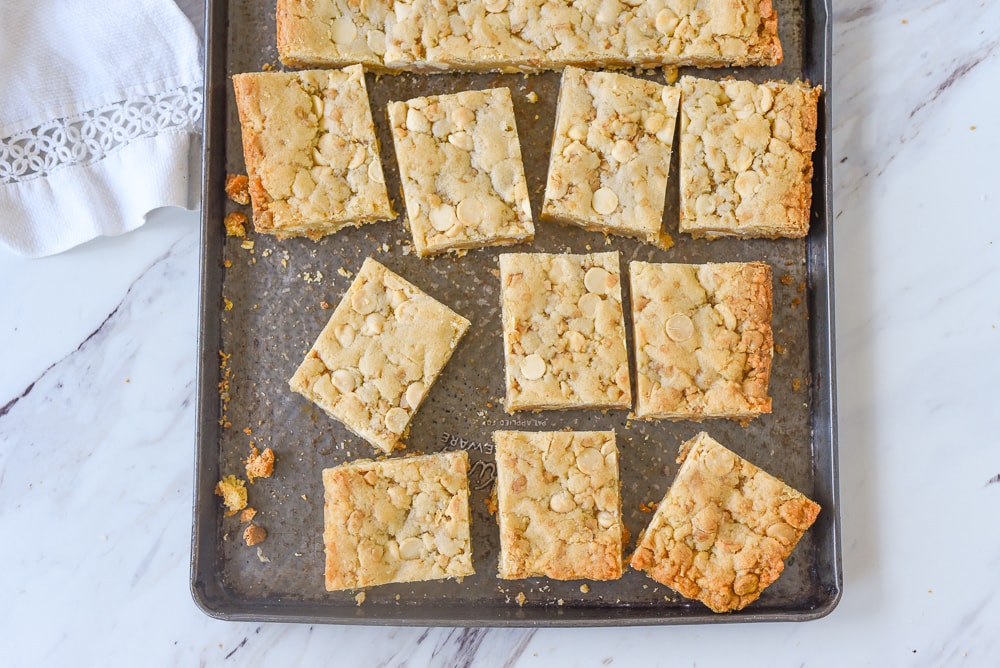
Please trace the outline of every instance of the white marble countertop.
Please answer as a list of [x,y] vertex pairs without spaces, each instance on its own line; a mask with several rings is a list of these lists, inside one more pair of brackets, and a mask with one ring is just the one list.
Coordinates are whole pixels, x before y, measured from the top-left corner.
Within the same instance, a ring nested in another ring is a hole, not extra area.
[[0,591],[4,665],[217,665],[228,660],[250,665],[467,665],[477,658],[485,665],[872,665],[983,666],[1000,664],[1000,442],[989,418],[1000,405],[1000,213],[1000,2],[849,0],[835,3],[835,236],[844,591],[842,602],[830,616],[809,623],[569,630],[502,630],[336,627],[222,622],[208,618],[193,604],[189,590],[199,216],[191,212],[157,211],[145,227],[124,237],[99,240],[54,258],[28,261],[0,253],[0,535],[4,542]]

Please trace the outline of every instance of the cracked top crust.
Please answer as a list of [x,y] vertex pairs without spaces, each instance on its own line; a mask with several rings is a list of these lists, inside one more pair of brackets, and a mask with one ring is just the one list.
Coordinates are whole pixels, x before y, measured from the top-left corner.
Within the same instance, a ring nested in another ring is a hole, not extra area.
[[256,231],[273,234],[280,238],[307,236],[316,240],[345,226],[393,218],[378,152],[378,148],[361,65],[356,65],[340,71],[266,72],[237,74],[233,76]]
[[767,66],[781,63],[782,52],[777,33],[777,19],[770,0],[629,0],[611,3],[602,0],[290,0],[278,0],[278,45],[281,61],[292,66],[337,66],[347,62],[361,62],[376,69],[437,71],[450,69],[507,71],[557,69],[570,65],[596,67],[667,66]]
[[326,589],[330,591],[390,583],[462,577],[473,574],[468,495],[468,454],[462,450],[437,454],[373,462],[363,460],[324,470],[322,474],[325,493],[323,534],[326,552]]
[[581,579],[602,580],[616,579],[622,576],[622,553],[625,531],[622,523],[617,451],[614,432],[533,432],[495,431],[494,435],[497,457],[497,497],[501,547],[499,574],[504,580],[543,576],[561,580]]
[[616,73],[592,72],[568,66],[562,76],[542,217],[578,225],[593,230],[636,237],[657,244],[661,232],[669,163],[680,93],[678,89]]
[[746,420],[771,411],[771,399],[767,396],[772,360],[772,271],[766,263],[727,263],[696,265],[631,262],[630,270],[637,380],[636,418],[700,419],[714,417]]
[[289,383],[291,389],[301,394],[377,448],[387,453],[397,447],[414,414],[471,323],[369,257],[364,263],[357,276]]
[[390,102],[388,106],[388,116],[392,131],[409,225],[418,255],[425,256],[446,251],[514,243],[533,238],[534,230],[510,92],[506,87]]
[[680,230],[696,237],[716,238],[720,236],[801,238],[808,233],[812,192],[812,154],[816,147],[817,109],[820,87],[811,88],[801,83],[770,82],[763,84],[737,80],[713,81],[685,76],[681,81]]
[[578,408],[625,408],[632,405],[622,308],[618,251],[585,255],[529,253],[512,253],[499,256],[506,378],[506,410]]
[[682,446],[678,462],[682,464],[673,483],[658,507],[649,525],[640,536],[630,565],[684,595],[701,601],[715,612],[738,610],[753,602],[783,571],[785,561],[803,534],[815,522],[820,506],[780,480],[741,458],[702,432]]

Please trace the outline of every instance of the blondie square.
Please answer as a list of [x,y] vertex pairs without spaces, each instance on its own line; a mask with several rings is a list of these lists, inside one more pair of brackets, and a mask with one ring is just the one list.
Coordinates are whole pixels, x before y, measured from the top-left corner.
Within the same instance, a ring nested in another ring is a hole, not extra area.
[[292,390],[301,394],[381,451],[388,453],[396,448],[410,421],[471,323],[375,261],[369,257],[289,383]]
[[636,417],[699,420],[706,418],[724,418],[746,420],[771,411],[771,400],[767,394],[772,362],[772,271],[767,263],[669,264],[631,262],[630,273],[637,383]]
[[528,253],[513,253],[500,256],[501,301],[506,375],[506,410],[590,408],[627,408],[632,404],[620,285],[619,256],[618,251],[585,255]]
[[347,226],[394,218],[384,180],[362,67],[358,65],[335,71],[267,72],[237,74],[233,76],[255,225],[258,232],[269,233],[281,238],[304,236],[317,239]]
[[400,174],[408,222],[418,255],[427,256],[443,252],[515,243],[533,238],[534,230],[510,93],[507,87],[412,99],[388,104],[388,112]]
[[775,581],[784,569],[786,560],[804,533],[815,522],[820,506],[778,479],[731,452],[702,431],[682,446],[678,460],[681,466],[672,485],[659,505],[649,525],[639,536],[630,565],[687,597],[698,599],[715,612],[739,610],[756,600],[764,589]]
[[817,109],[820,87],[812,88],[801,83],[770,82],[762,84],[736,80],[714,81],[685,76],[680,83],[682,93],[680,141],[680,231],[710,239],[723,236],[775,238],[780,237],[802,238],[808,234],[812,193],[812,154],[816,147]]
[[563,73],[543,207],[540,217],[580,226],[590,230],[636,237],[653,244],[662,244],[662,220],[671,150],[680,93],[678,89],[616,73],[587,71],[568,66]]
[[585,579],[596,580],[618,579],[622,574],[622,550],[626,532],[622,524],[618,456],[614,432],[537,432],[495,431],[494,435],[497,463],[496,497],[501,546],[498,575],[505,580],[544,576],[559,580]]
[[289,67],[308,68],[340,67],[359,63],[370,69],[381,70],[385,46],[385,23],[393,5],[389,0],[277,0],[276,10],[277,44],[280,61]]
[[326,556],[325,582],[327,591],[357,588],[394,582],[408,582],[461,577],[473,574],[469,511],[468,456],[464,450],[437,454],[400,458],[375,462],[363,460],[323,470],[322,475],[325,493],[323,534]]

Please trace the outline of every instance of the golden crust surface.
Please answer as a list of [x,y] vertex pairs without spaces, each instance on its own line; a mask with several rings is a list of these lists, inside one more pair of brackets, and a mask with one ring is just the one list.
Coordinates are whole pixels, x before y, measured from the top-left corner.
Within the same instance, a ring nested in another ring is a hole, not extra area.
[[357,65],[334,71],[262,72],[237,74],[233,76],[255,228],[258,232],[269,233],[281,238],[304,236],[317,239],[345,227],[393,218],[378,152],[378,145],[370,110],[362,66]]
[[620,283],[619,256],[618,251],[585,255],[530,253],[512,253],[499,256],[506,379],[506,410],[562,409],[591,407],[626,408],[632,405]]
[[698,599],[715,612],[739,610],[756,600],[764,589],[775,581],[783,571],[786,560],[806,530],[812,525],[820,511],[820,506],[778,479],[736,455],[702,432],[681,447],[680,468],[674,481],[639,540],[630,562],[632,566],[687,597]]
[[768,390],[773,355],[772,312],[772,270],[766,263],[711,263],[702,265],[631,262],[630,272],[637,382],[636,417],[699,420],[712,417],[744,420],[772,411]]
[[534,229],[510,91],[506,87],[478,91],[469,91],[389,103],[387,111],[393,137],[409,226],[418,255],[426,256],[444,252],[529,241],[534,237]]
[[394,582],[409,582],[448,578],[459,578],[473,574],[468,495],[468,455],[464,450],[373,462],[363,460],[324,470],[322,474],[325,494],[324,513],[324,540],[326,555],[325,584],[328,591],[357,588]]
[[812,154],[816,147],[817,109],[820,87],[810,87],[800,82],[769,82],[761,84],[743,80],[714,81],[685,76],[679,83],[682,93],[680,120],[680,231],[707,238],[726,236],[775,238],[780,237],[801,238],[808,234],[812,193]]
[[368,0],[279,0],[277,12],[279,57],[287,65],[299,67],[332,67],[356,61],[376,70],[411,71],[469,70],[476,71],[528,71],[563,68],[568,65],[598,68],[644,66],[773,66],[783,59],[777,32],[777,18],[769,0],[656,0],[610,4],[603,0]]
[[670,157],[680,93],[678,89],[616,73],[587,71],[567,66],[562,76],[542,217],[581,226],[587,229],[636,237],[654,244],[660,236]]
[[412,417],[449,359],[470,322],[369,257],[289,383],[290,388],[316,404],[332,417],[385,453],[398,447]]
[[497,497],[501,547],[498,575],[505,580],[544,576],[560,580],[584,579],[603,580],[618,579],[622,574],[622,549],[626,534],[622,523],[617,451],[614,432],[531,432],[495,431],[494,436],[497,461]]

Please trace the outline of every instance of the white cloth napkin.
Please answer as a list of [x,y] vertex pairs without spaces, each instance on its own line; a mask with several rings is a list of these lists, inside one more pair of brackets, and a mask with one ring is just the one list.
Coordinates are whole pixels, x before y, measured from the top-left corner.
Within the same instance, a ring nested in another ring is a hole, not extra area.
[[139,227],[151,209],[171,205],[196,208],[199,185],[189,172],[189,154],[201,125],[203,82],[199,39],[190,21],[172,0],[34,0],[3,3],[0,23],[0,245],[25,256],[43,256],[60,252],[101,235],[117,235]]

